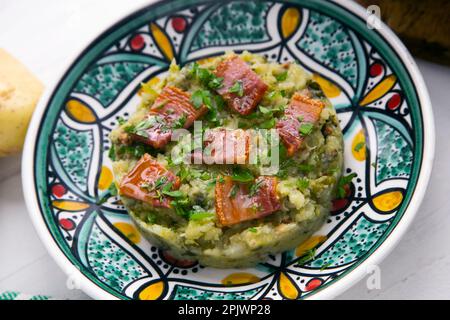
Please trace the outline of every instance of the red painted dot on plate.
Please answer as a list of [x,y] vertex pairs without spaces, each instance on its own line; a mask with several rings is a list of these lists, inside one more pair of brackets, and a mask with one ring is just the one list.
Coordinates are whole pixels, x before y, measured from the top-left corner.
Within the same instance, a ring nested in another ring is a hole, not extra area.
[[371,65],[370,68],[369,72],[371,77],[375,77],[380,75],[383,71],[383,65],[379,63],[375,63]]
[[186,268],[191,267],[197,264],[197,262],[192,260],[184,260],[178,259],[169,254],[167,251],[163,251],[162,255],[163,255],[164,260],[172,265],[183,268]]
[[173,28],[176,32],[181,33],[185,31],[187,24],[187,22],[185,18],[181,17],[173,17],[171,21],[172,25]]
[[387,103],[387,107],[391,110],[393,110],[397,109],[400,105],[402,101],[402,98],[400,94],[399,93],[395,93],[388,101]]
[[64,186],[60,184],[55,184],[57,185],[53,185],[51,190],[53,195],[59,198],[63,196],[67,191],[65,187]]
[[332,212],[336,212],[341,210],[347,207],[349,203],[348,199],[334,199],[332,203]]
[[131,45],[132,50],[138,51],[142,50],[145,44],[145,42],[143,36],[139,34],[137,34],[132,38],[130,42],[130,47]]
[[75,228],[75,224],[73,220],[64,218],[63,218],[59,220],[59,223],[62,228],[66,230],[73,230]]
[[315,278],[313,279],[312,279],[306,284],[305,289],[307,291],[311,291],[315,289],[320,286],[323,282],[323,280],[319,278]]

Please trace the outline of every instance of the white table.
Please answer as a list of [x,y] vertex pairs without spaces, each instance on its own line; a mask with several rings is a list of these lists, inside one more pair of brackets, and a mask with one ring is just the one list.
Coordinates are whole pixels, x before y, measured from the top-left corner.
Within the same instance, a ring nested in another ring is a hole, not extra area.
[[[392,254],[381,263],[381,289],[368,291],[364,279],[339,297],[343,299],[359,299],[450,298],[450,219],[448,206],[450,201],[450,68],[418,60],[418,64],[426,80],[432,100],[436,124],[436,160],[427,195],[413,224]],[[148,2],[144,0],[63,0],[41,0],[37,1],[23,0],[0,0],[0,47],[5,48],[29,67],[45,84],[49,84],[62,70],[68,57],[72,57],[80,45],[107,26],[110,19],[120,17],[130,6]],[[20,174],[20,156],[0,160],[0,290],[15,290],[31,294],[39,293],[61,298],[84,299],[89,297],[78,290],[67,290],[66,277],[53,261],[40,241],[30,221],[23,199]]]

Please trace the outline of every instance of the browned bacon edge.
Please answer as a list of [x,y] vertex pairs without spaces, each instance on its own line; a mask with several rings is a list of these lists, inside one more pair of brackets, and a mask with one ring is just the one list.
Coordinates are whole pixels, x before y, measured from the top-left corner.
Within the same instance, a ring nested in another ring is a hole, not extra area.
[[257,191],[252,196],[250,193],[250,188],[248,184],[234,182],[230,176],[225,176],[217,179],[215,191],[215,202],[216,214],[222,226],[230,226],[245,221],[261,218],[271,214],[281,209],[281,205],[276,192],[277,181],[277,177],[260,176],[254,183],[260,185]]
[[146,117],[154,116],[158,116],[163,120],[145,131],[146,136],[135,134],[130,134],[133,140],[142,142],[158,149],[162,148],[169,143],[172,135],[174,124],[184,116],[186,117],[185,121],[182,127],[186,129],[190,127],[194,121],[205,114],[208,110],[206,106],[202,106],[198,109],[194,108],[190,101],[190,94],[175,87],[167,86],[162,91],[155,101]]
[[169,197],[158,194],[159,189],[149,191],[150,187],[155,184],[158,179],[165,179],[165,183],[172,183],[172,190],[177,190],[180,186],[180,179],[160,164],[148,154],[144,154],[134,167],[121,181],[119,187],[119,193],[122,195],[151,204],[155,207],[161,207],[170,208],[170,199]]
[[276,128],[283,143],[287,149],[287,154],[290,156],[294,155],[300,148],[304,138],[300,132],[300,128],[302,124],[310,123],[314,125],[319,121],[321,112],[325,104],[320,100],[311,98],[305,93],[295,93],[292,97],[291,101],[288,107],[285,111],[284,117],[277,123]]
[[[217,91],[224,99],[229,107],[242,115],[249,115],[257,105],[264,95],[268,88],[268,87],[250,67],[239,56],[232,56],[221,62],[217,67],[215,71],[215,76],[223,78],[223,86],[219,89]],[[241,81],[243,88],[243,94],[241,97],[236,93],[229,93],[230,89],[234,86],[237,81]]]

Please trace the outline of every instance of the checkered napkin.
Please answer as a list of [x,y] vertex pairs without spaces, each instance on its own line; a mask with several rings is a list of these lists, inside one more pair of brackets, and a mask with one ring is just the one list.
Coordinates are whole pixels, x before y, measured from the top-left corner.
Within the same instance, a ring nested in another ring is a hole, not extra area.
[[52,299],[48,296],[40,295],[33,295],[25,294],[13,291],[6,291],[4,292],[0,292],[0,300],[48,300]]

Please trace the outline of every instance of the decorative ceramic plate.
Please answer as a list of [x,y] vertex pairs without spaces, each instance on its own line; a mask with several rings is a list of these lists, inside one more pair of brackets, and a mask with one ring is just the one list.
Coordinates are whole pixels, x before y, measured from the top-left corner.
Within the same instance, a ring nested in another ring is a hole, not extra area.
[[[393,247],[410,223],[423,197],[430,173],[434,151],[434,131],[431,106],[422,77],[407,50],[386,26],[376,29],[367,28],[365,11],[350,2],[332,2],[311,0],[253,1],[176,0],[155,3],[127,16],[96,38],[73,62],[57,84],[41,102],[35,113],[28,133],[23,160],[23,185],[28,208],[40,235],[52,255],[77,286],[95,298],[146,299],[279,299],[330,298],[340,293],[365,275],[368,267],[379,262]],[[311,72],[337,110],[345,138],[345,172],[357,174],[345,199],[335,200],[329,220],[312,238],[293,251],[273,256],[268,261],[253,268],[235,270],[206,268],[193,261],[177,261],[143,239],[132,224],[118,198],[109,195],[108,188],[113,178],[108,157],[109,134],[120,116],[127,117],[138,105],[140,83],[163,78],[172,58],[182,65],[191,61],[220,54],[229,49],[237,51],[248,50],[278,62],[297,61]],[[304,253],[315,247],[315,255],[305,260]]]

